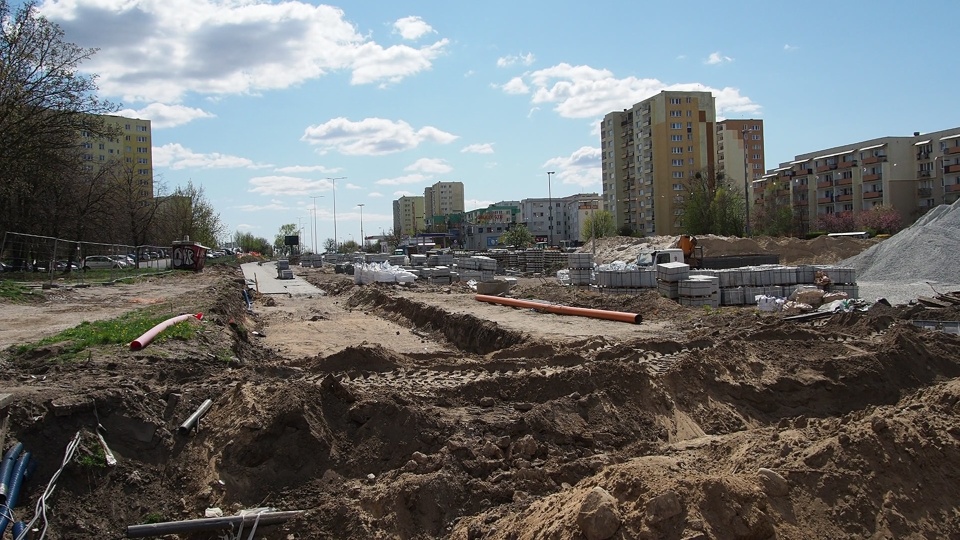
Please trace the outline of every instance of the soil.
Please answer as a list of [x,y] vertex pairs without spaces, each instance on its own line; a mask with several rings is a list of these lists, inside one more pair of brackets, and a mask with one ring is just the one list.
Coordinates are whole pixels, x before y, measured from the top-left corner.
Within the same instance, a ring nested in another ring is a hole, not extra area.
[[[354,285],[352,278],[324,269],[294,269],[324,293],[306,296],[257,296],[249,313],[241,297],[244,282],[238,268],[213,265],[199,274],[177,274],[133,285],[45,291],[42,302],[0,305],[0,344],[5,347],[38,339],[85,320],[113,318],[147,305],[174,314],[204,312],[196,339],[159,339],[138,352],[117,344],[91,347],[80,358],[64,359],[56,342],[26,354],[7,347],[0,357],[0,391],[11,394],[2,431],[4,450],[19,441],[37,459],[13,515],[28,521],[49,481],[57,488],[46,501],[49,539],[123,538],[129,525],[197,519],[219,507],[228,516],[249,508],[304,511],[289,521],[257,527],[256,538],[653,539],[959,538],[960,516],[960,336],[916,328],[910,319],[960,320],[960,309],[873,305],[870,309],[801,324],[749,308],[689,309],[655,295],[603,295],[541,279],[522,279],[510,296],[576,306],[642,314],[640,325],[480,303],[467,285]],[[184,433],[180,425],[209,398],[213,405],[195,428]],[[98,421],[118,464],[106,467],[96,436]],[[196,540],[225,537],[223,531],[198,531],[164,537]],[[80,446],[58,477],[66,449],[76,436]]]

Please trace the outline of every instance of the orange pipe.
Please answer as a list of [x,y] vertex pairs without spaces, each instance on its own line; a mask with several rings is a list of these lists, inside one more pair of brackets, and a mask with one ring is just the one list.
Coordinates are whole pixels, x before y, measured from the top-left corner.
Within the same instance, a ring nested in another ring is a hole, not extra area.
[[557,314],[579,316],[639,324],[643,320],[639,313],[632,313],[566,306],[555,304],[549,304],[533,301],[478,294],[474,297],[478,301],[505,305],[514,307],[527,308],[549,312]]

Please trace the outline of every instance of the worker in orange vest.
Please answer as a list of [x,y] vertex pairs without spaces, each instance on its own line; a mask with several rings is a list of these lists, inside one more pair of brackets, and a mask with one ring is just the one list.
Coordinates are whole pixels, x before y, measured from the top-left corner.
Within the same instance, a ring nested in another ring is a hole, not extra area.
[[680,236],[678,247],[682,250],[684,257],[684,261],[686,264],[690,264],[691,257],[693,256],[695,248],[697,244],[697,238],[685,234]]

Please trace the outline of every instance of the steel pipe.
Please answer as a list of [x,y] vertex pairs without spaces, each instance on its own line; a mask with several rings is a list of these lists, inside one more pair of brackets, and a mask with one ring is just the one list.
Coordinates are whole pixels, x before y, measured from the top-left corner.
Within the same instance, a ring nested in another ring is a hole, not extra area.
[[178,432],[182,435],[186,435],[196,426],[199,432],[199,421],[209,410],[212,407],[213,401],[207,398],[201,405],[178,429]]
[[186,314],[174,317],[160,323],[155,326],[130,343],[130,350],[139,351],[145,347],[162,331],[172,325],[195,317],[198,320],[202,320],[203,313],[194,314]]
[[633,313],[573,307],[556,304],[551,304],[533,301],[478,294],[474,297],[478,301],[523,308],[528,308],[557,314],[587,317],[639,324],[642,320],[642,316],[637,313]]
[[247,515],[197,519],[174,522],[168,522],[127,526],[126,532],[127,538],[139,538],[200,531],[219,530],[230,528],[236,525],[251,524],[258,521],[259,525],[269,525],[281,523],[299,516],[303,511],[298,510],[294,511],[287,511],[252,513]]

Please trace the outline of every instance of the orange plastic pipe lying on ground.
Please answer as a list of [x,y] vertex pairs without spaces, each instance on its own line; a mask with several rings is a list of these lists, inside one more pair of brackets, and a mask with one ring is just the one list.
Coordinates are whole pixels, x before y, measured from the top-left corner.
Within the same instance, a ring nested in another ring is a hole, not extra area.
[[197,313],[196,315],[188,314],[177,316],[160,323],[130,343],[130,350],[139,351],[145,347],[162,331],[172,325],[189,319],[194,316],[197,320],[202,320],[203,313]]
[[641,314],[585,308],[580,308],[554,304],[549,304],[533,301],[478,294],[474,298],[479,301],[517,307],[534,309],[564,315],[572,315],[639,324],[642,320]]

